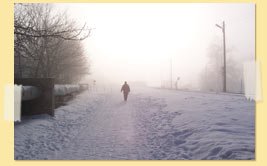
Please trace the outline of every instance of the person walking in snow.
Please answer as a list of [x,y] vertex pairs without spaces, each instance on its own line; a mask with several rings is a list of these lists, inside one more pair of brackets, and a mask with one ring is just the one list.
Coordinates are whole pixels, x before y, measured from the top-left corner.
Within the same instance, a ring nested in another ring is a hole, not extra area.
[[123,92],[124,97],[124,101],[127,101],[128,95],[130,91],[130,88],[126,81],[125,81],[123,85],[122,84],[121,92]]

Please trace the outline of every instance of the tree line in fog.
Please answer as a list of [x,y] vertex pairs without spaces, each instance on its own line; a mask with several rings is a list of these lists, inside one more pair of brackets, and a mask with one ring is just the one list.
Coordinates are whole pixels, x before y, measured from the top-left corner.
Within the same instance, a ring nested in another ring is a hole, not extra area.
[[[223,56],[223,51],[222,46],[221,46],[215,42],[209,46],[207,55],[208,61],[204,69],[201,73],[200,78],[200,89],[206,91],[222,92],[223,90]],[[238,59],[237,60],[235,53],[236,53],[233,47],[226,50],[226,91],[229,92],[240,93],[244,93],[243,71],[242,61],[244,60]]]
[[14,47],[15,61],[14,65],[15,78],[48,78],[50,77],[55,78],[55,83],[71,83],[79,81],[84,75],[90,74],[90,64],[87,56],[84,50],[82,43],[83,40],[89,37],[91,31],[86,24],[77,26],[77,23],[69,18],[66,11],[62,12],[56,11],[52,4],[15,4],[14,21]]

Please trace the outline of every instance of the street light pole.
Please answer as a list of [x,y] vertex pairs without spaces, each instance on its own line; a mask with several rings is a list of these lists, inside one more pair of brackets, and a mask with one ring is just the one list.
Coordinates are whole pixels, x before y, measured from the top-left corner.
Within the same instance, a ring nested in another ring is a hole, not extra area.
[[226,51],[225,36],[225,24],[224,20],[222,25],[223,26],[221,26],[217,24],[215,25],[219,28],[222,29],[223,35],[223,49],[224,61],[224,65],[223,70],[224,68],[223,73],[223,92],[226,92]]
[[170,83],[171,85],[170,86],[172,90],[172,57],[170,60]]
[[180,77],[177,77],[176,84],[176,90],[178,90],[178,82],[180,79]]

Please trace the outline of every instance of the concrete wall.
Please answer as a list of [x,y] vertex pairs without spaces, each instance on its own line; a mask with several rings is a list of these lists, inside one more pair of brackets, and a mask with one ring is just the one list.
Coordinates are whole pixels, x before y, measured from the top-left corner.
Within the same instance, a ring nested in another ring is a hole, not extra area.
[[41,91],[41,95],[35,99],[22,102],[22,115],[27,115],[46,114],[50,114],[48,115],[54,116],[55,99],[54,94],[54,79],[52,78],[22,78],[20,79],[15,79],[14,82],[16,84],[26,86],[34,86],[38,87]]

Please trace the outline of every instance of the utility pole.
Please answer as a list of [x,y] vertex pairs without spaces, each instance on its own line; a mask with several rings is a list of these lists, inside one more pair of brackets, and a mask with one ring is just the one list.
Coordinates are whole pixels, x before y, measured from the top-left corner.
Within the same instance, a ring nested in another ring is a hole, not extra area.
[[170,86],[172,90],[172,57],[170,60],[170,82],[171,86]]
[[243,94],[243,79],[241,77],[241,94]]
[[176,90],[178,90],[178,82],[180,79],[180,77],[177,77],[176,84]]
[[219,28],[222,29],[223,35],[223,52],[224,60],[223,75],[223,92],[226,92],[226,51],[225,36],[225,23],[223,20],[222,26],[221,26],[217,24],[215,25]]

